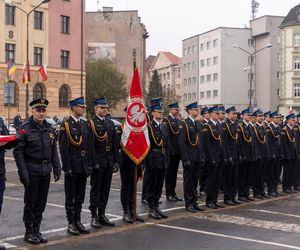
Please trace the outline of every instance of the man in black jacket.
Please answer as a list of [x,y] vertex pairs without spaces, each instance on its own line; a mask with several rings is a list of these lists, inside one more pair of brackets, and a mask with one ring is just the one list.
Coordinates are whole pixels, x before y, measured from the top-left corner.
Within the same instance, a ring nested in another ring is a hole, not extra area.
[[119,149],[118,140],[114,123],[108,118],[106,116],[108,109],[108,103],[105,98],[95,99],[93,103],[94,105],[95,116],[90,121],[90,125],[92,132],[92,140],[93,156],[95,160],[95,166],[92,171],[91,176],[90,206],[89,208],[92,215],[91,226],[95,228],[100,228],[99,223],[108,226],[114,226],[114,223],[110,221],[105,215],[105,212],[109,196],[113,172],[114,167],[116,172],[119,167]]
[[179,144],[181,152],[181,157],[183,165],[183,179],[184,197],[186,210],[189,212],[204,211],[197,205],[197,186],[201,173],[201,169],[204,162],[203,141],[200,123],[196,119],[199,113],[197,101],[186,106],[186,110],[188,114],[188,118],[185,119],[180,126],[179,140]]
[[225,151],[226,158],[226,162],[223,173],[223,181],[224,199],[224,203],[228,205],[233,206],[241,203],[236,200],[237,189],[238,183],[238,162],[239,158],[238,145],[237,117],[237,112],[234,106],[231,107],[226,109],[227,117],[223,125],[223,147]]
[[85,114],[86,105],[83,97],[80,97],[68,102],[71,109],[71,115],[66,121],[61,124],[59,135],[59,143],[61,156],[65,178],[65,194],[66,198],[65,205],[66,213],[68,221],[68,227],[67,231],[69,234],[77,236],[81,233],[90,233],[81,223],[81,213],[82,205],[84,202],[87,177],[89,176],[92,167],[91,140],[91,131],[88,122],[81,117]]
[[163,121],[163,122],[168,130],[169,138],[170,139],[169,150],[170,161],[166,171],[166,176],[165,183],[167,200],[173,202],[182,201],[182,199],[177,196],[175,189],[176,189],[177,175],[180,159],[180,149],[178,141],[179,135],[179,125],[181,122],[177,117],[179,113],[179,107],[177,102],[171,104],[168,106],[169,110],[169,114]]
[[150,150],[147,156],[146,161],[146,168],[148,168],[149,178],[150,183],[149,188],[148,195],[147,199],[149,207],[149,211],[148,216],[155,219],[167,218],[168,216],[162,212],[159,208],[159,200],[161,196],[164,181],[165,177],[165,171],[168,165],[169,159],[168,151],[169,149],[168,147],[169,141],[167,129],[162,122],[163,116],[163,112],[161,104],[156,104],[149,107],[152,111],[153,116],[153,120],[148,124],[148,128],[150,144]]
[[281,141],[281,149],[283,161],[283,180],[282,184],[283,192],[289,194],[293,193],[292,192],[293,180],[295,173],[296,164],[298,156],[298,154],[295,135],[294,131],[295,119],[295,115],[293,114],[289,114],[291,115],[286,116],[286,124],[283,128],[281,132],[280,143]]
[[36,99],[29,104],[32,109],[32,116],[21,126],[21,130],[24,129],[25,133],[20,139],[20,141],[13,151],[21,183],[23,184],[25,189],[24,200],[25,205],[24,210],[23,219],[26,229],[24,240],[32,244],[46,243],[47,239],[40,234],[40,226],[42,219],[42,215],[45,209],[46,205],[50,181],[50,174],[53,168],[55,181],[59,180],[61,173],[61,167],[57,151],[57,143],[54,135],[54,131],[51,125],[47,123],[45,119],[48,100],[44,99]]

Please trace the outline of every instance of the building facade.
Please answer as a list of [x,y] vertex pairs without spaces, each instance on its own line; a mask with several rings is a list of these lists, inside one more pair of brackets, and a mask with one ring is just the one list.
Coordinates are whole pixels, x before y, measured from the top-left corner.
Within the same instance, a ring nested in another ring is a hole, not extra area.
[[[0,22],[0,50],[4,52],[0,54],[0,80],[2,84],[0,86],[0,111],[3,117],[12,119],[16,112],[20,112],[22,117],[26,117],[26,84],[22,84],[22,76],[23,66],[26,61],[27,55],[26,42],[27,38],[26,15],[19,8],[23,9],[27,13],[35,9],[29,16],[28,45],[28,57],[30,65],[31,80],[28,86],[29,92],[29,102],[33,99],[42,97],[49,99],[48,115],[62,117],[70,114],[67,105],[68,100],[76,96],[84,95],[85,87],[84,59],[80,60],[83,46],[79,43],[75,45],[74,41],[80,41],[82,29],[81,18],[83,11],[84,1],[53,1],[48,4],[43,4],[36,9],[34,8],[42,2],[38,0],[23,1],[17,0],[13,0],[11,6],[2,1],[0,3],[0,13],[3,13],[3,17]],[[8,61],[12,62],[17,69],[11,78],[12,82],[8,84],[5,81],[6,70]],[[44,82],[38,70],[42,64],[48,65],[48,80]]]
[[170,100],[163,100],[167,104],[174,101],[177,101],[181,103],[181,95],[182,97],[181,88],[181,60],[182,59],[170,52],[159,52],[152,63],[150,70],[149,83],[146,83],[147,86],[149,86],[154,70],[157,70],[159,76],[164,90],[166,94],[166,98]]
[[[146,40],[148,36],[145,26],[141,21],[137,11],[113,11],[113,8],[108,7],[104,7],[103,11],[91,12],[85,12],[85,37],[86,53],[85,55],[87,60],[102,59],[107,59],[116,65],[117,69],[125,74],[127,78],[127,86],[129,87],[131,82],[133,71],[133,66],[134,60],[139,69],[140,77],[144,90],[145,88],[145,76],[144,72],[145,68],[146,52]],[[127,103],[120,103],[116,110],[111,111],[112,116],[124,116],[123,109]]]
[[280,89],[280,104],[279,111],[284,114],[287,114],[291,110],[295,110],[300,113],[300,4],[291,9],[290,11],[283,21],[280,26],[281,31],[280,40],[281,38],[280,59],[281,70]]
[[280,82],[280,31],[279,27],[284,18],[280,16],[264,16],[250,21],[250,25],[252,32],[252,36],[256,52],[269,45],[273,45],[270,48],[262,50],[255,55],[253,71],[254,79],[254,104],[258,107],[265,111],[270,110],[278,110],[279,104]]
[[249,102],[249,82],[248,73],[243,70],[248,64],[248,57],[236,49],[231,46],[236,44],[252,52],[255,46],[248,40],[251,40],[251,31],[247,28],[234,28],[220,27],[187,39],[183,40],[182,77],[182,81],[183,103],[186,104],[194,101],[198,101],[199,105],[217,105],[222,104],[228,106],[234,105],[239,109],[246,107]]

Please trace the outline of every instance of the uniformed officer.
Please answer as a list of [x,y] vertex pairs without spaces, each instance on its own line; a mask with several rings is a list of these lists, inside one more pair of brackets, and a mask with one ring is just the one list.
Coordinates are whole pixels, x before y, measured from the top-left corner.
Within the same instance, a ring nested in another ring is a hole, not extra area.
[[47,239],[40,233],[40,226],[42,219],[42,215],[45,209],[46,205],[50,181],[50,174],[53,168],[55,182],[59,180],[61,173],[61,167],[57,151],[57,145],[54,134],[54,131],[51,125],[47,123],[45,119],[48,100],[44,99],[36,99],[29,104],[32,109],[32,115],[27,122],[23,123],[20,129],[25,130],[25,134],[20,139],[20,141],[13,151],[14,156],[18,170],[19,178],[25,189],[24,200],[25,204],[23,218],[26,230],[24,240],[33,244],[46,243]]
[[91,145],[92,145],[91,138],[91,131],[88,122],[82,118],[86,109],[86,105],[83,97],[80,97],[73,100],[69,101],[69,106],[71,110],[71,116],[66,121],[61,124],[59,135],[59,143],[61,156],[65,178],[65,206],[68,223],[68,227],[67,231],[69,234],[77,236],[81,233],[89,233],[89,230],[84,227],[81,222],[81,215],[82,205],[84,202],[87,177],[89,176],[92,167],[91,162],[92,162]]
[[271,111],[268,111],[264,113],[264,125],[267,126],[271,123]]
[[253,188],[254,197],[260,199],[266,198],[270,198],[270,196],[265,193],[265,184],[267,169],[267,161],[269,157],[269,151],[267,141],[267,134],[266,130],[264,126],[264,113],[259,109],[252,114],[256,118],[256,122],[253,127],[254,135],[253,140],[254,138],[255,152],[256,159],[255,168],[255,184]]
[[270,117],[271,121],[266,128],[268,137],[269,148],[270,156],[270,160],[268,161],[267,172],[268,195],[275,197],[279,195],[278,191],[278,187],[281,171],[281,156],[280,139],[281,129],[279,125],[279,120],[280,116],[277,111],[270,113]]
[[[293,180],[293,190],[296,191],[300,191],[300,156],[298,156],[298,157],[295,170],[295,174]],[[297,152],[300,152],[300,113],[296,115],[296,120],[294,128],[296,142],[297,148]]]
[[153,116],[153,120],[148,124],[148,128],[150,143],[150,150],[147,156],[146,161],[146,167],[148,170],[149,178],[150,182],[147,199],[149,207],[149,217],[156,219],[167,218],[168,216],[161,211],[159,207],[159,200],[161,196],[164,181],[165,177],[165,172],[168,165],[169,160],[168,151],[168,145],[169,141],[167,129],[162,122],[163,116],[163,110],[161,105],[158,103],[149,107],[152,111]]
[[225,151],[226,159],[226,163],[224,167],[223,176],[224,203],[228,205],[233,206],[241,203],[236,200],[236,196],[238,187],[238,163],[239,157],[238,142],[237,119],[237,109],[233,106],[227,109],[226,108],[227,117],[223,125],[223,147]]
[[[204,158],[205,161],[202,166],[202,168],[199,179],[199,189],[198,198],[204,197],[206,195],[205,188],[205,184],[207,176],[207,168],[208,162]],[[200,125],[201,129],[208,123],[210,119],[210,115],[208,111],[208,107],[203,107],[201,110],[201,116],[204,118],[200,121]]]
[[106,217],[105,212],[109,196],[109,195],[114,167],[117,171],[119,164],[119,149],[118,140],[114,123],[108,118],[106,116],[109,106],[106,98],[95,99],[93,103],[94,105],[95,116],[90,121],[91,128],[93,136],[93,149],[95,161],[95,167],[94,167],[91,175],[90,210],[92,215],[91,226],[95,228],[100,228],[99,223],[108,226],[112,226],[116,225]]
[[204,136],[204,146],[208,163],[207,169],[206,192],[206,206],[210,208],[215,209],[224,207],[217,202],[218,194],[220,186],[221,176],[222,172],[221,171],[221,164],[224,159],[224,155],[222,143],[220,130],[218,126],[219,108],[214,106],[209,109],[209,111],[211,118],[207,124],[202,131]]
[[[147,200],[149,187],[150,185],[150,181],[148,172],[148,168],[145,166],[146,162],[145,160],[143,163],[144,168],[144,172],[142,188],[142,193],[141,200],[142,198],[142,203],[146,205],[148,204]],[[150,99],[150,107],[152,106],[157,104],[162,105],[163,105],[163,102],[161,97],[156,97],[158,98],[154,98]],[[149,111],[146,116],[147,120],[147,124],[148,123],[153,120],[153,112],[150,108]]]
[[175,189],[176,189],[177,178],[177,174],[180,160],[180,149],[178,141],[179,135],[179,125],[181,122],[177,117],[179,113],[179,107],[177,102],[168,105],[169,110],[169,114],[163,121],[168,130],[169,138],[170,139],[169,150],[170,161],[166,171],[166,178],[165,183],[167,200],[174,202],[180,201],[184,200],[177,196]]
[[253,182],[254,176],[253,178],[254,172],[252,167],[252,163],[254,160],[254,156],[253,133],[253,129],[250,124],[252,117],[252,111],[248,108],[241,111],[242,121],[238,125],[238,133],[239,155],[239,172],[238,195],[238,199],[244,202],[253,201],[254,199],[250,197],[249,191],[250,187]]
[[199,113],[198,105],[196,101],[186,106],[186,110],[188,114],[188,118],[185,119],[180,126],[179,140],[179,144],[181,152],[181,157],[183,165],[183,179],[184,197],[186,210],[189,212],[204,211],[197,205],[197,186],[201,172],[202,165],[204,162],[203,141],[200,123],[196,119]]
[[295,174],[296,164],[298,156],[296,141],[294,129],[293,130],[295,123],[295,115],[293,114],[289,114],[291,115],[286,116],[286,124],[283,128],[281,132],[280,143],[281,141],[281,150],[283,159],[283,179],[282,184],[283,192],[288,194],[292,194],[293,178]]

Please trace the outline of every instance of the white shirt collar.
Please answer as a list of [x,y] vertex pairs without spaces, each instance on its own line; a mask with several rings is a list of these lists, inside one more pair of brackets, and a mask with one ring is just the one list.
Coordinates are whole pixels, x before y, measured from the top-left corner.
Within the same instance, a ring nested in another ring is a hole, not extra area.
[[100,120],[104,121],[105,119],[105,117],[98,116],[97,113],[96,115]]
[[216,126],[217,122],[212,119],[211,118],[211,122]]
[[169,114],[174,120],[175,118],[170,112]]
[[209,121],[210,120],[204,119],[204,121],[208,123]]
[[248,126],[250,124],[244,120],[243,121],[246,126]]
[[72,115],[70,116],[75,120],[76,124],[79,120],[80,122],[80,118],[78,119]]
[[287,125],[292,131],[293,127],[291,127],[288,123]]
[[160,122],[155,119],[152,120],[155,121],[158,126],[160,126],[161,122]]
[[263,125],[257,122],[255,123],[261,127],[263,126]]
[[193,119],[190,115],[189,118],[190,119],[195,123],[196,119]]
[[276,127],[279,125],[275,124],[272,120],[271,124],[272,124]]

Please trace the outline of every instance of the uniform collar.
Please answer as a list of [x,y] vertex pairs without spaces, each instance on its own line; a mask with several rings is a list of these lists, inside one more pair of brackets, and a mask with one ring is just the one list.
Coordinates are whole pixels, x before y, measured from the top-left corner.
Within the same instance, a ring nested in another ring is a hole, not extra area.
[[243,121],[246,126],[248,126],[250,124],[244,120]]
[[261,127],[263,126],[263,125],[257,122],[256,123],[257,125]]
[[169,112],[169,116],[174,119],[176,118],[170,113]]
[[273,124],[273,126],[277,128],[278,125],[276,124],[272,121],[271,124]]
[[219,122],[217,122],[212,119],[210,120],[216,127],[216,124]]
[[190,120],[194,123],[195,123],[196,119],[194,119],[190,116],[188,116]]
[[78,122],[79,120],[80,122],[80,118],[78,119],[72,115],[71,116],[77,124]]
[[161,122],[160,122],[155,119],[153,119],[154,122],[159,126],[160,126]]
[[288,123],[287,125],[292,131],[293,127],[291,127]]
[[98,116],[96,113],[96,117],[98,117],[101,121],[105,121],[105,117]]

